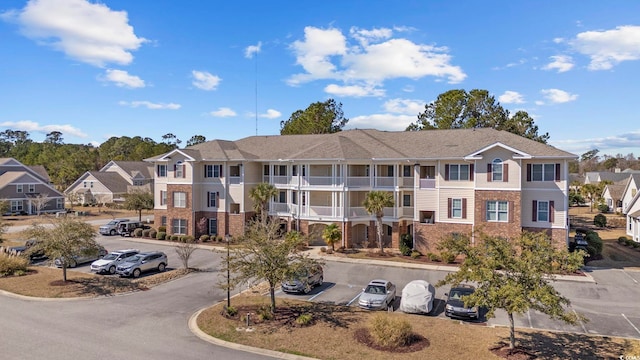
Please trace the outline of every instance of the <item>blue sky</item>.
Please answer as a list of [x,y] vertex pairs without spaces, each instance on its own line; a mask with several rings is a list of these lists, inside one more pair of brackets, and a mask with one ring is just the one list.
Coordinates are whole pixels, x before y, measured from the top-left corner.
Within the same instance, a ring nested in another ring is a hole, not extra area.
[[333,98],[342,103],[349,128],[374,128],[382,130],[404,130],[428,102],[450,89],[486,89],[513,113],[523,109],[533,117],[541,132],[550,132],[550,144],[578,155],[596,147],[603,154],[640,155],[640,124],[637,107],[640,84],[640,1],[557,1],[331,1],[224,1],[34,0],[30,1],[2,0],[0,10],[0,129],[26,130],[36,142],[52,131],[62,131],[64,143],[101,143],[113,136],[141,136],[161,141],[164,134],[173,133],[185,144],[192,135],[203,135],[208,139],[236,140],[247,136],[279,134],[280,122],[314,102]]

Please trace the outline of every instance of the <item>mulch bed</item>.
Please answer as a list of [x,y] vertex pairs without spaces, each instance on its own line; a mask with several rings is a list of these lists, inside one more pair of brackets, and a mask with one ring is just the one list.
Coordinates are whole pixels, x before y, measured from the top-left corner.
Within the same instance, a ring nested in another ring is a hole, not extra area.
[[496,346],[490,349],[493,354],[501,358],[511,360],[530,360],[538,358],[534,353],[527,349],[519,347],[517,347],[514,349],[509,349],[509,345],[505,343],[501,343]]
[[373,349],[381,351],[396,353],[409,353],[419,351],[429,346],[430,344],[429,340],[422,336],[417,334],[413,334],[410,340],[408,345],[400,347],[384,347],[379,345],[375,342],[370,334],[369,330],[365,328],[358,328],[354,333],[354,338],[359,342]]

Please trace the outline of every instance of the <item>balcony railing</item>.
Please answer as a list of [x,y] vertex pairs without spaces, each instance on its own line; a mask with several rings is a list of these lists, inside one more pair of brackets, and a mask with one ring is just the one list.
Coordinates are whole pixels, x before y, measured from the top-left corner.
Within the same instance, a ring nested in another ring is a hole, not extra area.
[[309,177],[308,178],[308,185],[334,186],[338,185],[342,183],[342,180],[339,178],[335,179],[334,183],[334,178],[330,176],[311,176]]
[[[350,217],[368,217],[372,216],[372,215],[368,213],[364,207],[350,207],[347,215]],[[383,216],[386,217],[395,217],[395,209],[393,208],[384,208],[383,211]]]
[[395,178],[393,177],[376,177],[375,180],[375,186],[378,187],[393,187],[395,184]]
[[285,203],[271,203],[270,206],[270,211],[278,213],[289,213],[290,211],[289,204]]
[[413,177],[403,177],[398,179],[398,186],[405,187],[413,187],[414,183],[414,181]]
[[241,177],[239,176],[230,176],[229,179],[229,183],[232,184],[240,184],[241,182]]
[[290,180],[290,177],[288,176],[272,176],[271,178],[272,184],[279,184],[284,185],[289,184]]
[[333,216],[333,208],[330,206],[309,206],[309,215],[312,216]]
[[401,209],[401,213],[403,217],[413,217],[414,213],[414,208],[412,207],[402,207]]
[[359,176],[355,177],[349,177],[347,178],[347,182],[348,186],[353,187],[366,187],[370,185],[370,177],[366,176]]
[[429,179],[421,178],[420,181],[419,186],[420,184],[420,189],[433,189],[435,188],[436,180],[434,179]]

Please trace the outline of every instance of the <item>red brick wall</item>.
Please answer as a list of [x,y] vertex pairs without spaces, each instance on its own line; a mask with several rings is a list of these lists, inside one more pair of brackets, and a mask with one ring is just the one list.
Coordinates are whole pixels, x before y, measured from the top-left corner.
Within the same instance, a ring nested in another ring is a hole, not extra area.
[[440,241],[446,236],[451,233],[458,233],[470,235],[472,232],[473,227],[469,224],[443,223],[427,224],[418,222],[414,222],[415,232],[414,242],[416,250],[420,251],[422,254],[433,253],[439,253],[437,246]]
[[[500,236],[510,238],[519,236],[522,230],[521,217],[521,193],[518,191],[497,191],[475,190],[475,203],[474,216],[475,230],[491,236]],[[486,200],[509,201],[509,222],[487,222],[486,219]]]
[[[172,234],[172,219],[186,219],[187,223],[186,231],[186,235],[194,235],[195,227],[192,208],[193,205],[192,200],[192,185],[184,185],[168,184],[167,187],[167,234]],[[186,192],[186,208],[173,208],[174,201],[173,196],[174,192]]]
[[543,232],[547,234],[551,239],[553,246],[558,249],[567,249],[568,245],[567,242],[568,230],[562,229],[552,229],[530,228],[523,228],[523,230],[531,232]]

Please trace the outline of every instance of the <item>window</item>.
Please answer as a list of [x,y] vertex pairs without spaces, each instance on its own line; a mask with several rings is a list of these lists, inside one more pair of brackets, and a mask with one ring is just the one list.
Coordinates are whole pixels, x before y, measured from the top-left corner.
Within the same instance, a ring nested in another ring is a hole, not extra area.
[[403,165],[403,177],[412,177],[412,173],[411,170],[412,166],[410,165]]
[[184,167],[185,165],[180,161],[178,161],[174,166],[174,177],[177,178],[184,178],[185,176],[184,171]]
[[216,208],[218,203],[218,192],[207,192],[206,205],[206,207],[211,207]]
[[285,165],[274,165],[274,169],[273,169],[275,177],[276,176],[286,176],[287,174],[287,166]]
[[403,194],[403,207],[411,207],[411,195],[409,194]]
[[217,219],[215,218],[209,218],[209,235],[216,235],[217,237],[218,232]]
[[466,211],[467,203],[467,199],[463,198],[448,198],[448,211],[447,218],[455,218],[466,219],[467,217]]
[[392,165],[388,165],[387,168],[387,176],[389,177],[393,177],[394,175],[394,166]]
[[11,203],[11,212],[18,212],[23,210],[23,202],[20,200],[12,200]]
[[294,190],[292,192],[292,202],[293,204],[297,204],[298,202],[297,198],[298,196],[298,192]]
[[86,188],[87,186],[87,182],[85,181],[83,181],[83,187]]
[[17,184],[16,187],[16,192],[19,193],[23,193],[23,184]]
[[161,190],[160,193],[160,205],[166,205],[167,203],[167,191]]
[[93,184],[94,184],[92,180],[89,184],[91,189],[92,187],[93,189]]
[[160,177],[166,177],[167,175],[167,165],[165,164],[161,164],[163,165],[157,165],[157,176]]
[[263,168],[263,175],[266,176],[270,175],[270,170],[269,172],[270,166],[268,165],[264,165]]
[[445,180],[458,181],[466,181],[473,180],[472,174],[473,170],[473,166],[468,164],[445,164]]
[[186,208],[186,195],[188,195],[184,192],[174,192],[173,195],[173,206],[177,208]]
[[532,209],[532,221],[537,222],[554,222],[554,201],[535,201],[534,199]]
[[508,222],[508,201],[487,201],[486,206],[486,220],[490,222]]
[[207,178],[218,178],[222,176],[222,165],[204,165],[204,177]]
[[298,174],[297,168],[298,169],[297,165],[292,165],[292,176],[297,176]]
[[56,201],[56,209],[63,209],[64,207],[64,199],[62,198],[57,198]]
[[159,225],[164,226],[168,225],[167,224],[167,217],[165,216],[161,216],[161,224]]
[[527,164],[527,181],[560,181],[560,164]]
[[173,219],[172,222],[172,234],[182,234],[182,235],[186,234],[186,227],[187,223],[186,219]]
[[286,203],[286,191],[279,191],[278,196],[278,203]]
[[503,181],[503,163],[501,159],[494,159],[492,162],[492,181]]

